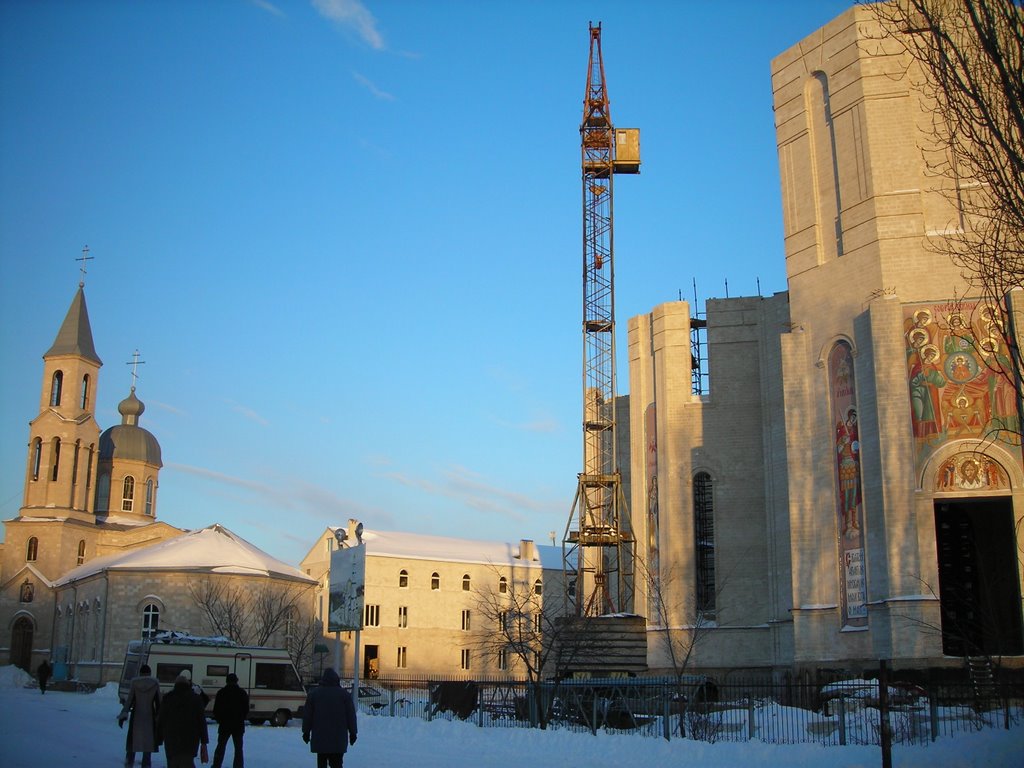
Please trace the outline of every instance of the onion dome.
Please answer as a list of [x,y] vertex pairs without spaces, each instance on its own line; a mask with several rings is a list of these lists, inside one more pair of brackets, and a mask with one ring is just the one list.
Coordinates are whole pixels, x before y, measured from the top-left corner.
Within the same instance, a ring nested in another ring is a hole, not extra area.
[[158,467],[162,467],[161,448],[154,435],[138,425],[139,418],[145,409],[143,402],[136,397],[134,386],[129,395],[117,407],[122,416],[122,424],[107,429],[100,436],[99,448],[101,460],[130,460],[143,462]]

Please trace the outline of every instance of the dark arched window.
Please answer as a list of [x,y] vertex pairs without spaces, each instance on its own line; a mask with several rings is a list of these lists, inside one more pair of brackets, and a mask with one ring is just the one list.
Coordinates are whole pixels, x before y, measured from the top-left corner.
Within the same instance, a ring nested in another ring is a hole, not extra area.
[[154,485],[153,478],[148,479],[146,484],[145,505],[145,513],[148,517],[153,515],[153,505]]
[[142,635],[143,639],[151,639],[159,629],[159,625],[160,609],[156,604],[148,603],[143,610]]
[[471,587],[471,579],[469,574],[464,574],[462,582],[462,587],[463,591],[470,591]]
[[77,556],[77,564],[81,565],[85,562],[85,557],[86,543],[84,539],[79,541],[78,545]]
[[98,476],[95,510],[97,512],[105,512],[109,511],[110,488],[110,476],[108,472],[104,472]]
[[537,579],[534,583],[534,593],[537,595],[542,595],[543,591],[543,585],[541,579]]
[[52,442],[51,465],[51,480],[55,482],[58,478],[59,472],[60,455],[61,443],[60,438],[55,437]]
[[714,520],[714,513],[711,475],[705,472],[699,472],[694,476],[693,485],[696,567],[696,584],[697,610],[706,615],[714,613],[716,604]]
[[134,478],[128,474],[123,481],[122,506],[122,511],[133,511],[134,488],[135,484]]
[[499,578],[499,593],[506,594],[508,589],[506,577],[503,576]]
[[41,450],[42,440],[38,436],[33,442],[31,459],[32,473],[32,480],[36,481],[39,477],[41,462]]
[[86,489],[87,495],[91,484],[91,475],[93,460],[94,446],[91,444],[88,449],[86,473]]
[[26,560],[29,562],[33,562],[37,560],[38,554],[38,539],[35,537],[30,537],[27,542],[26,555]]
[[88,402],[90,378],[88,374],[83,375],[81,391],[80,404],[81,409],[87,410]]
[[74,448],[71,482],[73,486],[77,484],[77,479],[79,463],[79,454],[81,445],[80,440],[76,440]]
[[399,574],[399,588],[407,588],[409,583],[408,572],[404,569],[402,569]]
[[62,396],[62,392],[63,374],[61,370],[56,370],[53,375],[51,384],[50,403],[50,407],[56,407],[60,405]]
[[437,572],[433,572],[431,576],[431,590],[439,590],[440,586],[440,577]]

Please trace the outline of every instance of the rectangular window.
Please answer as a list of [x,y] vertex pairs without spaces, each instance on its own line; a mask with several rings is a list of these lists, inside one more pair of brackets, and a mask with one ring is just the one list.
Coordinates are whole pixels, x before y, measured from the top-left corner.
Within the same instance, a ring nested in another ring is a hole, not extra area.
[[157,663],[156,668],[156,678],[161,683],[168,683],[173,685],[180,673],[186,670],[191,674],[193,665],[180,663]]
[[500,649],[497,654],[497,659],[498,669],[501,671],[508,671],[508,649]]
[[398,611],[398,628],[406,628],[408,625],[408,606],[399,606]]
[[471,627],[470,624],[470,610],[466,609],[462,611],[462,631],[469,631]]
[[257,688],[292,691],[303,691],[304,689],[291,663],[261,663],[257,662],[255,666],[254,687]]
[[462,649],[461,654],[461,663],[460,668],[465,671],[470,670],[470,649]]
[[376,627],[380,626],[380,605],[365,605],[364,616],[364,627]]
[[228,665],[221,665],[207,664],[206,677],[225,677],[230,671]]
[[407,649],[404,645],[397,648],[397,653],[396,668],[403,669],[407,668]]

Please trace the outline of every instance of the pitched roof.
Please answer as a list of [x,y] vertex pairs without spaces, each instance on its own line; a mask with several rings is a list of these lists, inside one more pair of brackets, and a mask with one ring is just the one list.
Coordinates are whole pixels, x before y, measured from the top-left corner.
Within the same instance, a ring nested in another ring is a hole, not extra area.
[[143,548],[96,558],[70,571],[57,581],[56,586],[63,586],[104,571],[185,571],[197,573],[266,576],[304,582],[315,583],[313,579],[292,566],[274,558],[219,524],[215,524],[205,528],[189,532]]
[[99,365],[103,365],[95,350],[84,293],[84,288],[80,285],[72,301],[65,318],[54,342],[50,349],[44,354],[44,358],[53,356],[70,355],[79,356]]

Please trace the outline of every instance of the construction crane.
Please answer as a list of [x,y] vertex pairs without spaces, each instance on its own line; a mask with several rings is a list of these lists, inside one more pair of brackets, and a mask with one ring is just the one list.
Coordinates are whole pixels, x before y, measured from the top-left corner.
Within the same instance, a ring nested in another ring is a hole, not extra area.
[[634,542],[616,454],[616,412],[613,226],[613,181],[616,174],[639,174],[639,130],[614,128],[611,118],[601,48],[601,25],[591,25],[587,79],[580,130],[583,207],[583,470],[578,476],[577,490],[563,539],[563,559],[568,598],[578,617],[632,611]]

